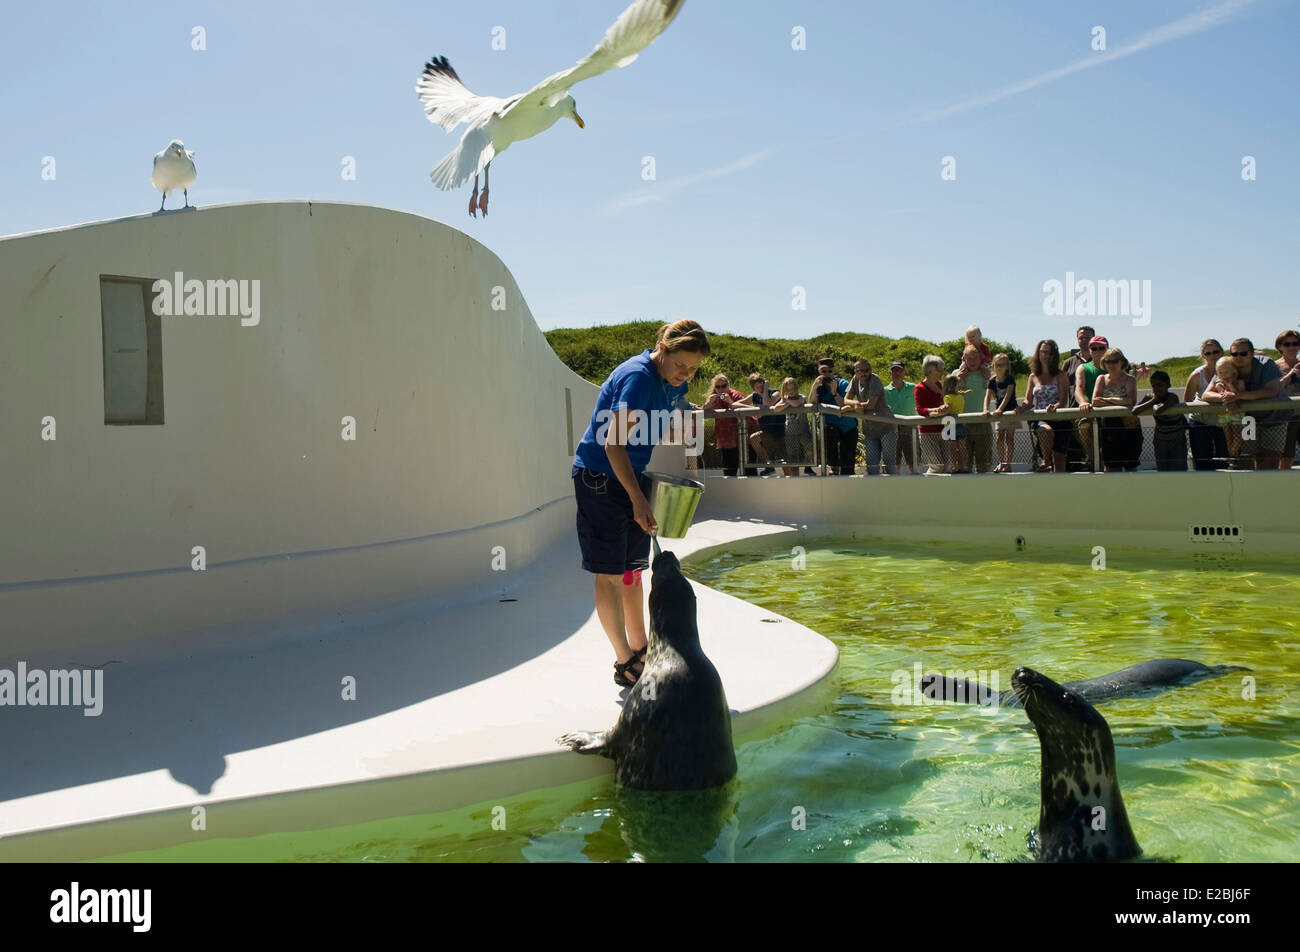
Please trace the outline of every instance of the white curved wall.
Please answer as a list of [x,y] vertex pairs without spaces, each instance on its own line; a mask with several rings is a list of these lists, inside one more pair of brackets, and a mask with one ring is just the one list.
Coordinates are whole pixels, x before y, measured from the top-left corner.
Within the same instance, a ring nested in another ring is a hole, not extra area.
[[[406,213],[338,203],[270,202],[137,217],[0,240],[0,527],[0,642],[9,658],[50,656],[96,664],[93,649],[207,629],[235,635],[256,618],[317,616],[328,610],[510,583],[490,569],[491,547],[503,545],[511,573],[526,567],[551,543],[572,533],[569,426],[580,438],[598,391],[555,358],[501,260],[456,229]],[[239,317],[162,317],[165,425],[105,426],[99,276],[169,278],[179,270],[187,278],[260,280],[260,324],[242,327]],[[207,571],[191,571],[191,548],[206,546]],[[345,414],[357,419],[355,443],[340,438]],[[57,440],[41,440],[46,415],[57,420]],[[572,421],[566,419],[565,387],[572,393]],[[464,405],[472,394],[491,410]]]

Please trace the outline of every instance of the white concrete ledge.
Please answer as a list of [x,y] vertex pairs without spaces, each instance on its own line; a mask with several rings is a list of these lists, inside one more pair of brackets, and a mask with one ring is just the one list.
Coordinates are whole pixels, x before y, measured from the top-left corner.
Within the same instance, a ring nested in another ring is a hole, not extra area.
[[[612,682],[612,652],[593,612],[590,576],[579,568],[575,544],[565,539],[511,592],[518,601],[478,600],[448,608],[445,601],[417,602],[343,620],[335,629],[282,639],[107,666],[103,714],[92,719],[71,708],[7,708],[0,720],[0,748],[14,753],[0,784],[0,860],[73,860],[213,838],[320,828],[392,816],[439,811],[595,776],[612,769],[612,762],[562,751],[553,740],[566,730],[610,727],[618,716],[620,691]],[[729,596],[696,585],[701,642],[723,678],[738,735],[776,727],[795,704],[807,703],[835,668],[836,646],[801,625]],[[759,535],[790,531],[782,526],[737,522],[697,524],[686,540],[664,540],[679,556]],[[341,701],[341,678],[356,677],[357,701]],[[205,806],[207,832],[191,831],[192,807]]]
[[[1019,535],[1032,545],[1122,544],[1137,548],[1189,552],[1294,553],[1300,532],[1300,518],[1294,505],[1300,474],[1291,471],[1217,472],[1068,473],[991,474],[929,477],[907,475],[881,476],[765,478],[708,478],[696,519],[755,519],[774,525],[799,526],[816,535],[861,536],[902,540],[997,541],[1012,544]],[[1188,537],[1192,525],[1237,526],[1241,533],[1230,543],[1196,543]]]

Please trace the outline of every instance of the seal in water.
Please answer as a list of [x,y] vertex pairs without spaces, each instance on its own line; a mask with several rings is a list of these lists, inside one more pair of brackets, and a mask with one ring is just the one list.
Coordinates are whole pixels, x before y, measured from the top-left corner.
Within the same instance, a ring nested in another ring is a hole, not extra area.
[[1040,818],[1037,830],[1030,834],[1029,843],[1040,861],[1061,862],[1125,860],[1141,855],[1127,817],[1116,776],[1114,748],[1109,726],[1100,713],[1078,694],[1029,668],[1018,668],[1012,678],[1013,687],[1038,735],[1041,749]]
[[[1251,669],[1228,665],[1207,666],[1195,661],[1179,659],[1153,659],[1092,679],[1066,683],[1062,686],[1090,703],[1102,703],[1113,699],[1156,695],[1168,689]],[[962,679],[936,675],[927,675],[921,679],[921,689],[927,699],[986,705],[994,704],[992,693],[986,685],[980,685]],[[1022,704],[1014,689],[1001,692],[995,701],[998,706],[1018,707]]]
[[698,790],[722,786],[738,772],[731,732],[730,711],[718,673],[700,647],[696,622],[696,599],[690,584],[681,573],[678,560],[672,552],[663,552],[653,560],[653,578],[649,600],[650,616],[649,645],[643,673],[630,690],[616,725],[608,731],[567,733],[556,740],[582,754],[598,753],[616,761],[616,781],[625,787],[644,790]]

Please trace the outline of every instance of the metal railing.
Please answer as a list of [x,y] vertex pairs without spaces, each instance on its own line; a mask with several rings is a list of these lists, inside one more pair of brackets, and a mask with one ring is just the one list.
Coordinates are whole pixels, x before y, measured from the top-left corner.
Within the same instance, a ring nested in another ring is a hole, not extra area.
[[[811,465],[819,470],[822,476],[827,476],[823,416],[854,417],[898,426],[911,429],[914,459],[920,459],[919,427],[925,425],[941,425],[950,419],[963,424],[989,425],[1002,421],[1050,421],[1087,419],[1091,422],[1092,462],[1095,473],[1102,470],[1101,422],[1110,417],[1176,417],[1189,416],[1216,418],[1226,413],[1221,403],[1181,403],[1158,413],[1147,411],[1135,415],[1129,407],[1093,407],[1085,413],[1075,406],[1050,412],[1034,410],[986,417],[982,412],[943,415],[938,417],[902,416],[883,417],[858,409],[850,409],[828,404],[806,404],[800,407],[773,408],[745,406],[697,411],[705,419],[737,419],[738,474],[756,467],[749,459],[749,432],[741,418],[781,415],[805,414],[814,417],[809,422],[812,432],[813,458]],[[1238,402],[1236,414],[1249,416],[1251,411],[1286,409],[1300,410],[1300,397],[1284,397],[1275,399]],[[807,466],[805,462],[792,463],[779,459],[774,465]],[[1259,425],[1286,425],[1290,420],[1265,421]],[[1145,391],[1139,394],[1139,402],[1150,394]]]

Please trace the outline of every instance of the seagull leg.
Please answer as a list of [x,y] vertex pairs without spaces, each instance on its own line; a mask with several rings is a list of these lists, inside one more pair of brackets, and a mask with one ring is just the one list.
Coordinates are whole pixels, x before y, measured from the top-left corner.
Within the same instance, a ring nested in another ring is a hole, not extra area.
[[476,213],[478,194],[478,176],[475,175],[474,189],[469,202],[469,206],[468,210],[471,217],[477,217]]
[[159,211],[164,210],[165,206],[165,201],[168,194],[164,190],[162,200]]
[[490,163],[484,167],[484,186],[478,206],[484,217],[487,217],[488,209],[488,200]]
[[188,204],[188,195],[187,188],[183,189],[185,201],[185,207],[189,207]]

